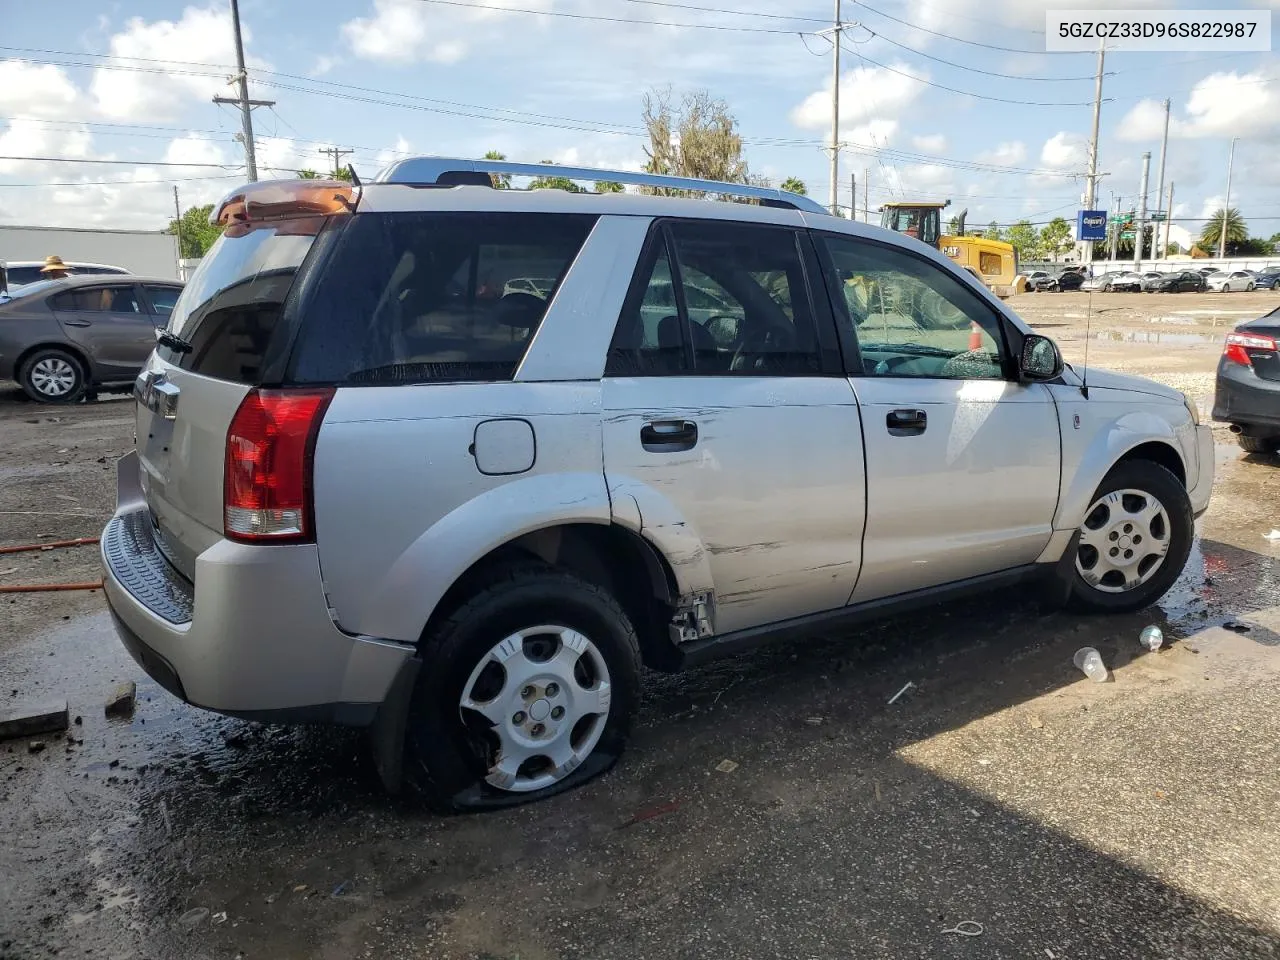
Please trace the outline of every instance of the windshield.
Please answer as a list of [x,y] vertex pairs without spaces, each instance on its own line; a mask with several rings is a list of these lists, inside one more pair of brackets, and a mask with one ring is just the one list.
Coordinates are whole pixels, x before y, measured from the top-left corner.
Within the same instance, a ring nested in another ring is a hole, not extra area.
[[893,231],[906,234],[934,246],[938,245],[940,234],[940,210],[935,207],[887,207],[882,210],[882,226]]
[[267,350],[297,270],[311,248],[325,221],[321,216],[231,227],[218,239],[202,261],[175,304],[166,329],[192,346],[185,353],[163,345],[158,349],[167,360],[191,371],[238,382],[257,382]]

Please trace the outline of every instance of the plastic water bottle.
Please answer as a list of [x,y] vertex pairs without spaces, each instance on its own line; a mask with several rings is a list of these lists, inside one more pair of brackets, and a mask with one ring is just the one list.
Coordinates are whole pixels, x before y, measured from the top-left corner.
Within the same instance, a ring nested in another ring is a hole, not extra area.
[[1143,629],[1140,635],[1139,641],[1144,648],[1153,653],[1161,649],[1164,641],[1162,630],[1158,626],[1152,625]]
[[1078,650],[1074,657],[1075,665],[1091,679],[1096,682],[1105,682],[1108,678],[1109,674],[1100,654],[1095,648],[1085,647]]

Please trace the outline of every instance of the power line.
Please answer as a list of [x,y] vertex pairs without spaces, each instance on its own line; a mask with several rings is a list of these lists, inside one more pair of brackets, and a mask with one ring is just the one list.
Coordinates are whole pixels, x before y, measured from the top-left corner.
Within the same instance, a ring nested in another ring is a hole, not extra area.
[[419,2],[487,11],[558,17],[568,19],[638,25],[650,25],[731,32],[785,35],[793,35],[801,31],[772,28],[648,20],[575,13],[564,11],[539,10],[527,8],[491,6],[487,4],[467,2],[463,0],[416,0]]
[[201,181],[241,179],[244,174],[224,174],[204,177],[186,177],[168,178],[160,180],[119,180],[97,181],[76,181],[25,183],[6,183],[0,182],[0,188],[29,188],[107,186],[125,186],[171,184],[177,182],[197,182]]
[[42,156],[30,157],[2,155],[0,160],[8,161],[53,162],[98,164],[198,168],[209,168],[225,170],[235,169],[240,165],[211,163],[193,163],[161,161],[105,159],[96,159],[73,157],[52,157]]
[[926,59],[970,72],[1005,79],[1023,81],[1046,82],[1064,82],[1088,80],[1094,80],[1094,75],[1067,77],[1033,76],[995,72],[950,61],[927,53],[894,40],[876,31],[863,27],[874,36],[894,46]]
[[658,7],[724,14],[747,17],[788,21],[802,21],[826,25],[830,21],[820,18],[792,15],[777,14],[755,11],[745,11],[668,2],[661,0],[623,0],[627,2]]
[[848,1],[877,15],[911,28],[937,37],[986,49],[1014,53],[1037,55],[1070,55],[1081,51],[1050,51],[1000,46],[966,39],[937,31],[907,21],[886,13],[859,0]]

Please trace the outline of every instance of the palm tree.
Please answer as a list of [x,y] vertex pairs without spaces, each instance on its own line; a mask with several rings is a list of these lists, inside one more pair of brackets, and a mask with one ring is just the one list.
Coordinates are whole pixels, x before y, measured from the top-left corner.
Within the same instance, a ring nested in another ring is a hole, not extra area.
[[807,195],[807,188],[804,182],[796,177],[789,177],[784,179],[781,185],[782,190],[800,195]]
[[1214,212],[1203,228],[1199,240],[1200,246],[1206,250],[1215,251],[1219,245],[1225,219],[1226,231],[1226,242],[1228,247],[1245,241],[1248,237],[1247,226],[1238,208],[1220,209]]

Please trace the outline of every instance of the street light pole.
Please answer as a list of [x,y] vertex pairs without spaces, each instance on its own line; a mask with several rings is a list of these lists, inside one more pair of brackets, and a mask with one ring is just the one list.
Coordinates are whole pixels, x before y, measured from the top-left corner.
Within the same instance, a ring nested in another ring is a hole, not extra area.
[[1236,143],[1239,138],[1232,138],[1231,143],[1229,157],[1226,194],[1223,210],[1222,221],[1220,229],[1219,247],[1218,256],[1220,260],[1225,258],[1226,237],[1231,188],[1234,153]]

